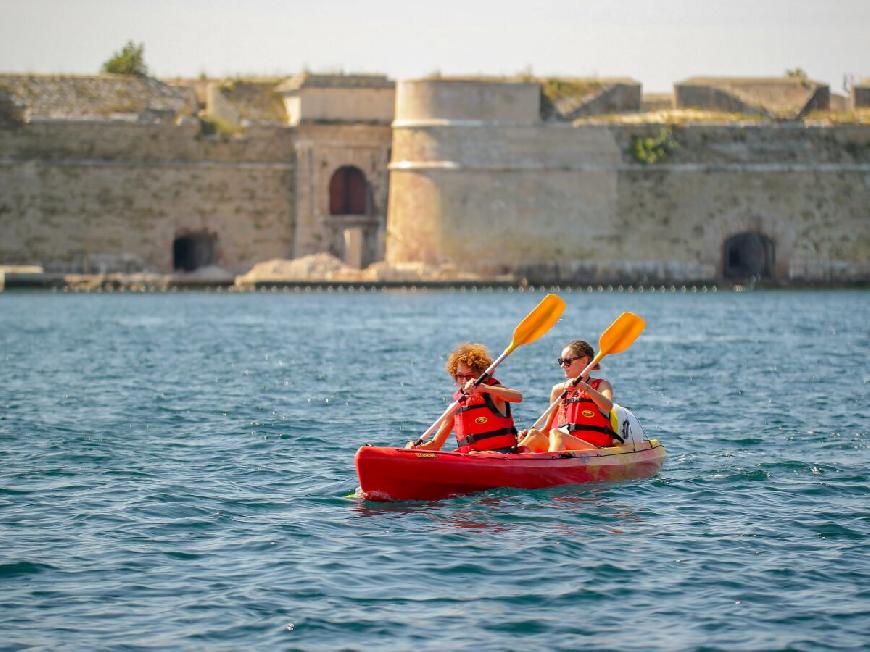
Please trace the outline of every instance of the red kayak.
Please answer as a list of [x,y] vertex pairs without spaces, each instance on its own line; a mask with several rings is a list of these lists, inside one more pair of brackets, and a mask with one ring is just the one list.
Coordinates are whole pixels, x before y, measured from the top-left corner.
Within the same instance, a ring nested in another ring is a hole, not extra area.
[[435,500],[502,487],[536,489],[560,485],[637,479],[653,476],[659,471],[666,455],[665,448],[654,439],[639,443],[588,451],[549,453],[500,454],[494,453],[475,454],[386,447],[364,446],[357,451],[355,459],[362,497],[369,500]]

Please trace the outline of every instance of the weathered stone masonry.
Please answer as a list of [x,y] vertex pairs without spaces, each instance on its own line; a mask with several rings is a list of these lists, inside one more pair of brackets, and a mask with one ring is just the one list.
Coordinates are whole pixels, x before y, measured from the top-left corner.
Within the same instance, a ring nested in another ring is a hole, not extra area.
[[[443,263],[486,274],[510,272],[534,282],[609,283],[704,283],[758,279],[780,284],[870,283],[870,128],[865,124],[810,126],[805,121],[676,125],[589,120],[580,100],[567,98],[542,111],[541,86],[536,82],[459,79],[406,80],[395,86],[381,76],[299,76],[288,80],[210,85],[206,109],[197,106],[192,87],[114,78],[54,79],[0,78],[0,264],[41,264],[48,272],[187,271],[209,264],[242,274],[257,262],[327,251],[361,266],[385,258],[391,263]],[[639,88],[623,82],[598,89],[592,101],[638,103]],[[638,143],[661,150],[654,163],[637,156]],[[207,128],[214,117],[230,129]]]
[[525,84],[502,85],[489,102],[478,83],[446,80],[418,80],[399,83],[391,170],[388,257],[394,263],[413,260],[454,264],[484,272],[514,271],[536,281],[597,282],[715,282],[730,279],[760,278],[783,284],[857,282],[870,281],[870,127],[857,125],[809,127],[801,123],[673,127],[667,132],[668,153],[663,161],[644,165],[631,154],[636,138],[654,137],[664,128],[654,125],[544,123],[540,121],[534,90]]
[[294,176],[293,141],[287,128],[252,128],[240,139],[201,135],[199,124],[132,124],[122,121],[45,121],[0,131],[0,260],[8,264],[40,262],[48,271],[172,271],[174,241],[187,235],[214,240],[216,249],[210,261],[231,270],[245,270],[261,259],[287,256],[292,252],[294,221],[293,192]]

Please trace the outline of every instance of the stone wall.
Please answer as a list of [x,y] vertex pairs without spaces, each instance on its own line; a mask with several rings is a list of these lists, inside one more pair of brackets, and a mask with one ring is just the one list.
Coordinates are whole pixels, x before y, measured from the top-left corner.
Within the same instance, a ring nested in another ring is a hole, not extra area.
[[[533,280],[583,282],[718,282],[736,264],[725,255],[731,237],[749,233],[772,243],[762,276],[773,282],[870,282],[870,126],[808,127],[801,125],[689,126],[662,133],[660,126],[533,124],[475,123],[467,113],[462,120],[437,121],[437,113],[429,110],[428,121],[418,120],[427,107],[400,102],[393,139],[387,253],[389,262],[451,263],[477,272],[517,272]],[[635,159],[635,144],[645,138],[667,150],[662,161],[650,165]],[[469,107],[478,101],[483,88],[470,90]],[[418,80],[412,89],[417,98],[425,97]],[[746,254],[738,249],[731,253],[737,259]]]
[[272,257],[288,257],[293,251],[294,219],[294,177],[292,132],[288,128],[250,129],[232,138],[202,135],[198,122],[143,124],[104,120],[98,121],[35,121],[0,131],[0,261],[7,264],[39,263],[49,272],[150,271],[167,273],[173,271],[173,243],[177,237],[198,233],[215,240],[214,264],[235,272],[247,271],[255,262]]
[[[248,126],[230,135],[206,135],[200,121],[186,114],[197,107],[184,88],[143,82],[131,113],[111,112],[110,92],[85,103],[91,88],[111,88],[116,78],[56,86],[77,92],[76,116],[58,115],[59,99],[42,100],[8,84],[0,90],[0,264],[40,264],[49,272],[174,271],[180,241],[211,254],[208,262],[238,274],[265,260],[327,252],[366,264],[386,257],[390,263],[431,262],[485,274],[513,272],[541,282],[719,282],[746,272],[774,283],[870,283],[870,125],[806,126],[800,123],[737,124],[670,127],[648,124],[586,123],[541,119],[541,86],[536,82],[459,79],[411,80],[397,84],[395,122],[386,125],[383,97],[377,94],[378,119],[366,120],[371,93],[393,92],[388,83],[361,77],[336,79],[302,77],[282,92],[314,102],[338,83],[360,87],[341,90],[343,110],[351,111],[356,91],[364,109],[335,120],[321,117],[285,127],[270,85],[235,85],[226,100]],[[349,169],[365,184],[365,209],[334,210],[331,204],[332,181]]]

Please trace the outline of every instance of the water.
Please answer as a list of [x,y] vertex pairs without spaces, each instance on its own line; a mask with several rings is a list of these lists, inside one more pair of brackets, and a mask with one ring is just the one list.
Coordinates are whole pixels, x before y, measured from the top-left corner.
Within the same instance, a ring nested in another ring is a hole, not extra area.
[[445,406],[452,388],[443,368],[446,353],[462,339],[484,341],[496,356],[543,293],[455,292],[121,295],[0,294],[0,649],[471,649],[769,650],[866,649],[870,636],[868,409],[870,292],[610,293],[564,292],[566,315],[545,337],[508,357],[497,375],[527,395],[515,414],[527,426],[545,408],[549,386],[561,377],[554,361],[565,341],[579,336],[593,341],[623,309],[645,316],[649,327],[629,351],[605,358],[602,374],[614,384],[616,394],[667,447],[670,455],[658,477],[633,483],[533,491],[502,490],[434,503],[374,504],[344,497],[357,487],[352,454],[362,442],[399,446],[426,428]]

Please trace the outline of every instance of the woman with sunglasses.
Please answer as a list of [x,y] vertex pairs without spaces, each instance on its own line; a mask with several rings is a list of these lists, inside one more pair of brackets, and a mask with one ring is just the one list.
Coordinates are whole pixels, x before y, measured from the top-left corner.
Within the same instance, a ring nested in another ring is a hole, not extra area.
[[517,433],[511,413],[510,403],[522,402],[522,394],[517,390],[505,387],[494,378],[490,377],[475,387],[474,382],[493,363],[487,350],[483,344],[466,343],[459,346],[449,355],[446,367],[448,372],[454,379],[458,388],[452,399],[459,402],[459,406],[452,416],[445,419],[432,439],[416,447],[410,441],[406,447],[440,451],[451,431],[455,432],[458,445],[457,451],[463,453],[515,453],[517,441]]
[[[565,346],[558,360],[567,380],[554,386],[550,395],[551,404],[564,393],[559,405],[551,414],[541,430],[531,429],[523,434],[520,445],[530,452],[551,452],[595,449],[599,447],[617,445],[623,442],[614,430],[611,421],[611,414],[614,406],[612,385],[605,379],[585,377],[575,384],[571,383],[594,358],[594,350],[588,342],[576,339]],[[600,369],[597,363],[594,369]]]

